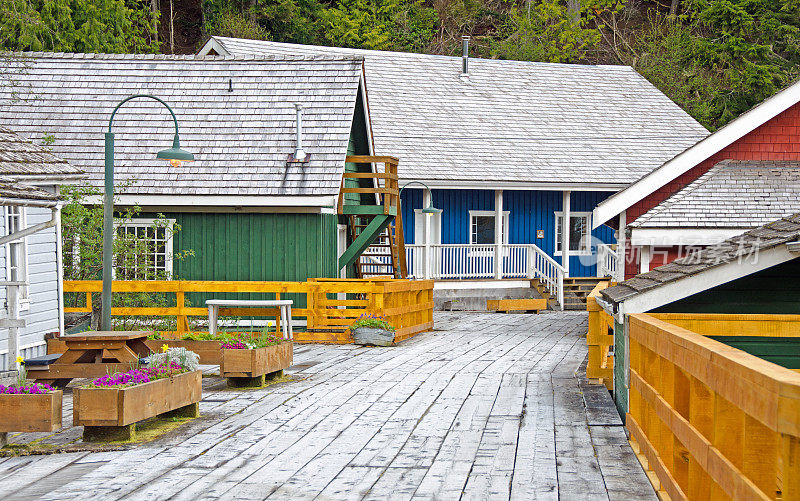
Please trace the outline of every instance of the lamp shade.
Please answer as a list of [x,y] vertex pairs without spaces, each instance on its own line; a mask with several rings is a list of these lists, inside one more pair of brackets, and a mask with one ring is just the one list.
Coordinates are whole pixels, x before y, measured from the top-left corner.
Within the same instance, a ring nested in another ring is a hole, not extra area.
[[438,214],[442,212],[442,209],[439,209],[432,206],[434,205],[429,205],[429,206],[425,208],[420,211],[424,214],[431,215]]
[[172,148],[162,150],[157,153],[157,158],[162,159],[169,160],[173,165],[178,164],[181,162],[189,162],[194,161],[194,155],[180,147],[179,138],[177,133],[174,138]]

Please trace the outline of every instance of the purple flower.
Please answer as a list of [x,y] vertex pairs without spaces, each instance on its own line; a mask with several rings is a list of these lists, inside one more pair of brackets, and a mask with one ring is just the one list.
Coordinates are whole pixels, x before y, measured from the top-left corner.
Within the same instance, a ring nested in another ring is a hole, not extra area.
[[146,367],[139,369],[134,369],[123,373],[119,373],[103,376],[92,381],[88,386],[97,388],[118,387],[123,387],[141,384],[175,375],[187,371],[179,364],[171,361],[169,365],[165,364],[154,367]]
[[49,385],[41,383],[34,383],[33,385],[17,387],[11,386],[6,386],[0,385],[0,394],[43,394],[56,390]]

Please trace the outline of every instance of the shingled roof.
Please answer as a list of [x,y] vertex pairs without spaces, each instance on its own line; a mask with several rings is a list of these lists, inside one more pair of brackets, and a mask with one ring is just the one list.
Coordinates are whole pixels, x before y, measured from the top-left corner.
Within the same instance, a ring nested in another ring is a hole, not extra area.
[[[338,194],[364,61],[355,56],[285,56],[256,58],[26,53],[20,57],[22,70],[15,73],[17,99],[12,99],[10,87],[0,88],[0,120],[28,138],[54,135],[53,152],[88,173],[91,185],[102,186],[104,138],[111,112],[119,101],[132,94],[151,93],[169,102],[178,117],[182,147],[195,154],[196,161],[176,168],[154,157],[157,151],[171,146],[174,130],[168,111],[158,102],[142,99],[125,104],[116,116],[112,132],[116,133],[115,172],[117,182],[126,185],[124,195],[226,195],[249,196],[278,195],[333,195]],[[310,154],[310,163],[287,165],[287,159],[295,145],[295,107],[295,102],[303,104],[304,149]]]
[[469,78],[461,77],[461,58],[456,57],[324,47],[213,37],[200,52],[241,55],[312,54],[356,55],[364,57],[375,149],[401,158],[401,176],[407,180],[422,180],[433,185],[498,187],[507,184],[545,188],[578,184],[617,189],[633,181],[709,134],[704,128],[630,67],[574,65],[479,59],[469,59]]
[[14,179],[2,176],[0,179],[0,205],[24,205],[29,201],[33,200],[41,202],[52,202],[48,205],[55,205],[59,198],[58,196],[43,189],[23,184]]
[[797,241],[800,234],[800,212],[746,232],[738,236],[698,251],[690,255],[624,281],[615,286],[602,290],[601,295],[608,301],[619,303],[643,293],[692,277],[697,276],[721,266],[757,260],[759,254],[787,243]]
[[47,148],[35,144],[31,141],[16,134],[9,128],[0,125],[0,176],[46,177],[53,176],[57,177],[68,176],[74,176],[82,174],[82,170],[72,166],[64,160],[52,154]]
[[763,161],[725,160],[718,163],[703,175],[632,222],[629,226],[643,228],[749,228],[756,227],[785,216],[800,212],[800,162],[782,161]]

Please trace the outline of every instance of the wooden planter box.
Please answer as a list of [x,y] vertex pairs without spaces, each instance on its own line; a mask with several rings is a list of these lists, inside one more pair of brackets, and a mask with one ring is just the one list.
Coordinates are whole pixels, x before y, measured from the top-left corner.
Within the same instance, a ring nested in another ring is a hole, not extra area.
[[177,348],[182,347],[199,355],[199,362],[202,364],[217,365],[221,363],[222,356],[220,345],[221,341],[215,340],[182,340],[160,339],[154,340],[147,340],[146,345],[154,352],[161,352],[161,347],[165,344],[171,348]]
[[199,402],[201,398],[202,384],[202,372],[198,370],[125,388],[75,388],[73,400],[73,425],[89,427],[122,427]]
[[222,349],[222,358],[220,366],[220,373],[222,377],[233,378],[256,378],[263,375],[283,370],[292,365],[293,357],[293,342],[285,341],[277,345],[254,349]]
[[0,394],[0,433],[13,432],[53,432],[62,428],[62,390],[57,390],[46,394]]

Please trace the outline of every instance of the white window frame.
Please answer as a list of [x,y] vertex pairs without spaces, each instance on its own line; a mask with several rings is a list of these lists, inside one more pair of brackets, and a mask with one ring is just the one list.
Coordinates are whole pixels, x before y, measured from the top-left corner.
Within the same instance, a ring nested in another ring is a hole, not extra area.
[[[496,217],[496,211],[474,210],[469,210],[468,232],[470,245],[496,245],[495,243],[487,244],[477,244],[474,242],[473,227],[473,219],[476,217]],[[510,211],[503,211],[502,239],[502,243],[507,245],[509,240],[509,227]]]
[[[151,228],[156,221],[166,222],[165,228],[173,229],[176,222],[176,219],[152,218],[133,218],[122,224],[116,221],[114,225],[115,233],[121,228]],[[165,237],[165,270],[171,278],[174,272],[173,263],[173,236],[170,234]],[[116,280],[116,265],[112,267],[112,276]]]
[[[24,282],[27,284],[19,288],[19,311],[28,310],[30,305],[29,288],[28,247],[28,236],[5,244],[5,276],[8,281],[12,281],[11,272],[12,274],[11,257],[15,250],[20,261],[17,268],[19,268],[17,281]],[[19,217],[15,232],[21,231],[27,228],[27,211],[25,207],[19,206],[5,206],[3,220],[5,228],[5,236],[15,233],[11,231],[11,217]],[[12,214],[12,209],[19,211],[15,214]]]
[[425,221],[426,218],[430,218],[430,232],[431,230],[430,241],[430,245],[437,245],[441,244],[441,212],[429,215],[422,213],[422,209],[414,209],[414,245],[424,245],[425,243],[424,239]]
[[[570,211],[570,217],[582,217],[586,218],[586,225],[587,233],[583,236],[584,244],[584,250],[570,250],[569,252],[570,256],[587,256],[593,254],[591,246],[591,221],[592,213],[590,212]],[[562,250],[558,248],[560,244],[558,230],[559,225],[558,220],[563,218],[563,211],[558,211],[554,213],[555,217],[554,226],[554,256],[562,256]],[[566,228],[566,226],[562,224],[562,227]]]

